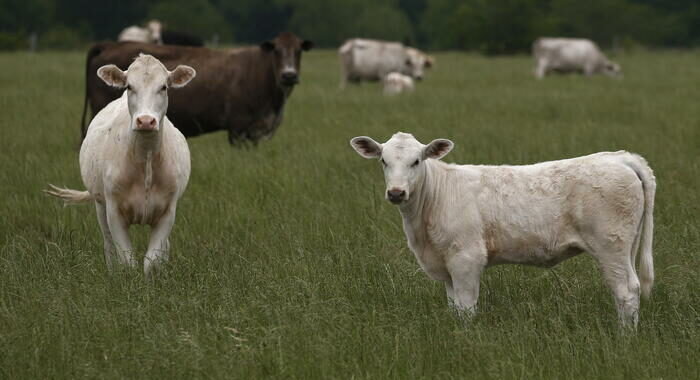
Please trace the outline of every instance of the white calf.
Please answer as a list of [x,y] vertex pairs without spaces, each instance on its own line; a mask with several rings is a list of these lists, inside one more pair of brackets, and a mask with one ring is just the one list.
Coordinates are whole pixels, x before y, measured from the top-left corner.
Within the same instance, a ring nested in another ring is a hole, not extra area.
[[422,268],[431,278],[444,282],[448,298],[459,311],[472,314],[476,309],[481,272],[490,264],[515,263],[549,267],[580,253],[587,252],[597,259],[616,300],[622,324],[636,326],[638,319],[640,282],[635,271],[635,259],[641,241],[640,269],[642,295],[649,296],[653,282],[652,237],[653,233],[653,207],[656,183],[652,171],[642,157],[624,151],[599,153],[571,159],[519,166],[479,166],[446,164],[439,160],[453,148],[453,142],[441,138],[424,146],[410,134],[398,133],[382,145],[367,137],[355,137],[350,144],[364,158],[380,158],[384,170],[387,199],[399,207],[408,244]]
[[152,227],[150,240],[144,263],[144,271],[147,276],[164,261],[168,260],[169,248],[169,237],[175,218],[177,202],[186,188],[190,172],[190,155],[185,138],[166,117],[168,101],[167,89],[185,86],[196,74],[190,66],[179,66],[171,73],[153,56],[141,55],[124,72],[113,65],[102,66],[97,72],[98,76],[109,85],[118,88],[126,88],[124,94],[99,112],[91,122],[80,151],[80,164],[82,179],[88,191],[78,191],[54,187],[46,193],[61,198],[67,203],[76,203],[93,200],[96,206],[98,220],[104,237],[104,253],[108,268],[112,269],[112,257],[115,250],[121,263],[133,267],[135,263],[128,233],[129,226],[133,224],[147,224]]
[[385,95],[396,95],[407,91],[409,92],[414,90],[414,83],[413,79],[409,76],[396,72],[392,72],[385,77],[383,81]]

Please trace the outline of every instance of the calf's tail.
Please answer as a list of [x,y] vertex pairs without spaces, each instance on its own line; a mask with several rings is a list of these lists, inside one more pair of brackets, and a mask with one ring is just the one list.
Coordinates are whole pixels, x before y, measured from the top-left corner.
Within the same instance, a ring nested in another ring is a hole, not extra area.
[[59,198],[63,200],[65,204],[77,204],[95,200],[95,197],[87,191],[80,191],[63,188],[60,188],[51,184],[49,184],[50,189],[43,190],[43,192],[49,195]]
[[652,170],[648,165],[645,159],[638,155],[632,155],[631,159],[626,161],[627,166],[634,170],[642,183],[644,196],[644,202],[643,225],[641,231],[641,255],[639,265],[639,270],[641,291],[643,298],[649,298],[651,293],[654,280],[654,269],[652,252],[653,232],[653,213],[656,188],[656,181]]

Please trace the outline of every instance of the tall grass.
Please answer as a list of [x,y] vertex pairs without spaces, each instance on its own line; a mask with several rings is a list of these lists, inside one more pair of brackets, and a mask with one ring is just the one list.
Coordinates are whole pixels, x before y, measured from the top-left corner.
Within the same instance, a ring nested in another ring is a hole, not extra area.
[[[339,91],[337,59],[332,51],[319,51],[304,56],[302,82],[290,98],[284,122],[274,138],[251,150],[230,149],[222,132],[189,140],[193,166],[189,187],[179,205],[170,264],[159,279],[150,284],[139,271],[121,270],[109,275],[103,261],[101,237],[92,206],[65,207],[39,193],[48,182],[82,189],[78,166],[79,118],[83,100],[84,57],[78,53],[0,54],[0,378],[350,378],[643,378],[686,379],[700,377],[700,286],[698,205],[700,201],[700,59],[696,52],[643,53],[620,57],[626,78],[563,76],[534,81],[530,59],[523,57],[490,59],[457,53],[437,54],[437,65],[413,95],[385,99],[376,83]],[[413,133],[424,142],[444,136],[457,144],[445,162],[522,164],[576,156],[603,150],[630,150],[646,156],[658,180],[654,253],[657,279],[651,301],[642,303],[638,334],[619,333],[613,301],[593,260],[585,254],[549,270],[517,266],[490,267],[483,277],[478,316],[466,326],[448,310],[443,286],[424,275],[407,247],[397,210],[382,199],[383,182],[379,164],[359,158],[348,145],[349,138],[366,134],[382,142],[399,130]],[[136,246],[145,252],[147,228],[133,228]]]

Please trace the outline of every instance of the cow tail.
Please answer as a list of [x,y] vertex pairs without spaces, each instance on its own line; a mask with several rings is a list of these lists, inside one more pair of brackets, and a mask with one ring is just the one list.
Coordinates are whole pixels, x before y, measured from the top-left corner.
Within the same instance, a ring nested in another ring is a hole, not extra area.
[[66,205],[71,204],[77,204],[95,200],[95,197],[87,191],[80,191],[63,188],[60,188],[51,184],[49,184],[50,189],[43,190],[43,192],[49,195],[62,199]]
[[[639,269],[641,289],[642,296],[649,299],[654,281],[654,269],[652,252],[653,232],[653,217],[654,203],[656,188],[656,181],[652,170],[648,165],[645,159],[638,155],[632,155],[632,159],[626,162],[627,166],[634,170],[642,183],[644,196],[644,209],[642,225],[640,232],[641,236],[637,238],[641,240],[641,255],[639,263]],[[637,252],[632,252],[633,257]]]
[[85,138],[87,132],[86,119],[87,108],[89,96],[89,85],[90,65],[92,60],[95,56],[99,55],[102,50],[101,44],[94,44],[88,52],[86,62],[85,89],[85,95],[80,128],[81,130],[81,141]]

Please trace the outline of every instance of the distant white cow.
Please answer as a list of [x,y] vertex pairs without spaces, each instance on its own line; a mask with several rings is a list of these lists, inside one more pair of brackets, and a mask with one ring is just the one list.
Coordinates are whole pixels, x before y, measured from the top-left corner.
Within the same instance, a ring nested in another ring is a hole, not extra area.
[[116,252],[121,263],[131,267],[135,266],[128,229],[131,224],[146,224],[151,226],[151,236],[144,264],[144,273],[148,276],[169,256],[169,237],[175,218],[177,202],[185,190],[190,173],[190,155],[185,138],[173,125],[166,116],[168,101],[168,88],[179,88],[187,84],[195,75],[195,70],[187,66],[179,66],[170,73],[161,62],[149,55],[140,55],[124,72],[113,65],[101,66],[96,73],[107,85],[126,90],[123,95],[100,111],[91,122],[80,151],[80,164],[82,179],[88,191],[80,191],[58,188],[52,185],[46,193],[63,199],[66,203],[95,202],[98,220],[104,237],[104,253],[108,268],[112,269],[112,256]]
[[118,41],[131,41],[148,43],[161,44],[163,43],[162,38],[162,24],[157,20],[152,20],[147,23],[145,28],[133,25],[126,28],[119,34]]
[[341,88],[345,87],[347,82],[376,81],[383,80],[390,72],[396,72],[410,76],[414,79],[421,80],[424,75],[424,69],[432,65],[433,59],[416,49],[405,47],[402,43],[365,39],[349,39],[339,49],[339,56],[341,64]]
[[387,75],[383,80],[384,88],[384,95],[395,95],[399,94],[403,92],[410,92],[414,90],[414,83],[413,79],[409,76],[396,72],[392,72]]
[[653,173],[642,157],[624,151],[599,153],[571,159],[519,166],[482,166],[446,164],[439,160],[453,148],[453,142],[439,138],[424,146],[410,134],[398,133],[382,145],[367,137],[357,137],[351,140],[352,147],[364,158],[379,158],[383,166],[386,185],[386,198],[399,207],[408,244],[423,270],[432,278],[445,283],[448,299],[460,312],[473,313],[476,309],[481,272],[489,265],[515,263],[549,267],[580,253],[587,252],[597,260],[616,300],[621,321],[624,326],[636,326],[638,319],[640,282],[635,271],[636,254],[641,243],[640,273],[642,295],[649,296],[653,282],[652,236],[653,232],[653,209],[656,183]]
[[598,73],[610,76],[619,76],[621,73],[621,67],[616,63],[611,61],[606,57],[595,43],[587,39],[557,38],[539,38],[533,44],[533,54],[536,64],[535,71],[535,75],[539,80],[551,72],[569,73],[567,72],[581,72],[587,76]]

